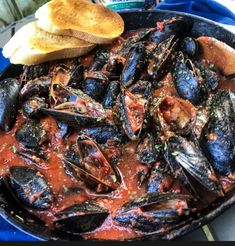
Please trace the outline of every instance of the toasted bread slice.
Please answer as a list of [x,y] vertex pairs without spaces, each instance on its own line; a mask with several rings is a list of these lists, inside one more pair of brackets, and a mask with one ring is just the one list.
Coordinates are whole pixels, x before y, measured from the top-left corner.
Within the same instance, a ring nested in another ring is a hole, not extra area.
[[42,30],[36,25],[36,22],[31,22],[20,29],[16,33],[6,45],[3,49],[3,54],[5,57],[10,59],[11,63],[16,64],[22,64],[29,65],[42,63],[48,61],[59,59],[71,58],[83,55],[87,53],[93,49],[95,45],[79,39],[72,37],[66,36],[62,36],[49,33]]
[[48,32],[56,34],[72,36],[85,40],[92,43],[101,44],[111,43],[114,39],[118,37],[123,33],[124,29],[124,23],[120,15],[112,10],[100,5],[94,4],[87,0],[52,0],[40,8],[36,11],[35,16],[38,19],[37,24],[39,27]]

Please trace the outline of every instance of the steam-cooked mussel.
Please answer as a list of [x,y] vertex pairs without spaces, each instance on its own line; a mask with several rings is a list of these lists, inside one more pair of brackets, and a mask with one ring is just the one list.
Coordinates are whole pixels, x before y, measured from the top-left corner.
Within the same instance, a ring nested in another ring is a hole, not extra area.
[[130,51],[126,60],[124,68],[122,73],[120,82],[123,86],[127,87],[134,83],[135,82],[140,78],[141,73],[143,70],[146,64],[147,59],[146,58],[147,54],[145,45],[142,43],[137,43]]
[[144,98],[147,99],[148,99],[151,93],[152,87],[151,83],[148,81],[144,80],[140,80],[138,81],[134,84],[131,86],[130,86],[128,90],[132,93],[138,95],[139,95]]
[[22,125],[20,129],[16,132],[15,136],[18,142],[19,142],[26,148],[32,149],[36,149],[40,147],[40,145],[44,143],[47,139],[47,133],[41,126],[38,121],[33,120],[29,120],[24,124]]
[[173,75],[174,81],[175,86],[178,93],[183,99],[189,100],[192,104],[197,105],[201,103],[205,98],[205,92],[203,86],[203,81],[201,77],[196,73],[195,67],[190,60],[185,60],[184,56],[182,52],[179,52],[177,56],[176,66],[175,67]]
[[77,89],[81,89],[82,85],[82,81],[84,80],[85,67],[82,65],[80,64],[72,70],[70,78],[67,83],[67,85],[73,88]]
[[79,128],[85,128],[93,126],[107,125],[109,122],[106,121],[107,115],[102,105],[98,103],[84,93],[80,90],[76,89],[76,90],[69,87],[58,86],[57,88],[58,92],[55,90],[56,97],[56,101],[61,102],[53,108],[47,109],[42,109],[41,111],[53,117],[58,121],[62,122],[72,127]]
[[175,54],[175,48],[177,47],[178,41],[175,36],[170,36],[170,37],[158,45],[156,49],[152,52],[152,54],[149,58],[147,71],[151,79],[155,80],[167,73],[168,69],[173,62],[174,62]]
[[110,51],[107,49],[99,49],[96,53],[93,61],[89,69],[89,71],[101,71],[104,66],[108,63],[109,55],[110,55]]
[[124,205],[122,210],[118,211],[115,217],[115,219],[120,225],[129,227],[138,231],[143,232],[149,233],[153,232],[156,233],[160,233],[161,229],[165,226],[173,225],[180,221],[185,215],[189,214],[191,210],[188,203],[190,199],[190,196],[180,194],[164,193],[166,194],[156,193],[148,193],[148,194],[135,198]]
[[149,36],[149,40],[152,42],[156,43],[157,45],[169,38],[170,36],[174,35],[178,37],[182,38],[187,35],[190,30],[190,23],[185,19],[181,17],[176,17],[178,18],[173,18],[166,20],[162,22],[158,22],[157,25],[157,29],[152,30]]
[[148,165],[150,165],[156,162],[158,159],[161,152],[161,143],[159,143],[159,140],[155,130],[153,128],[153,130],[146,134],[145,135],[142,139],[139,140],[136,151],[137,155],[137,159],[143,164]]
[[10,180],[10,185],[13,192],[18,199],[25,205],[32,208],[37,209],[46,209],[50,208],[51,204],[52,204],[53,198],[51,191],[47,182],[44,176],[40,172],[35,169],[27,167],[11,167],[9,176]]
[[121,118],[122,126],[127,136],[132,140],[136,140],[142,128],[143,122],[144,124],[144,119],[147,102],[147,100],[146,100],[141,97],[139,97],[126,90],[122,90],[120,94],[120,114]]
[[24,69],[22,77],[22,81],[28,81],[45,76],[48,76],[50,67],[49,64],[50,63],[43,63],[38,65],[24,66]]
[[70,153],[65,155],[65,163],[73,173],[76,178],[81,179],[86,183],[88,187],[94,189],[98,193],[110,192],[110,191],[114,190],[119,186],[120,180],[119,174],[112,164],[106,158],[96,143],[90,138],[84,135],[79,135],[77,141],[77,145],[73,147],[72,152],[70,150]]
[[200,143],[203,151],[216,171],[220,173],[225,175],[231,172],[235,171],[235,121],[235,94],[230,91],[219,91],[213,98],[211,104],[211,114],[209,119],[207,123],[204,127],[201,136]]
[[191,131],[195,124],[196,120],[196,110],[192,104],[188,101],[180,98],[169,96],[164,96],[166,97],[158,98],[156,102],[156,100],[154,100],[151,110],[151,114],[155,120],[156,124],[160,123],[162,131],[172,131],[181,135],[186,135]]
[[167,141],[165,149],[165,158],[172,170],[172,173],[176,175],[176,178],[180,179],[185,186],[191,192],[195,192],[189,179],[188,174],[195,178],[198,182],[208,190],[218,195],[223,195],[220,184],[219,180],[218,180],[214,171],[211,165],[207,159],[203,154],[200,148],[193,143],[188,141],[184,138],[179,136],[173,136]]
[[45,98],[41,97],[39,97],[35,96],[35,97],[30,98],[23,102],[22,106],[23,112],[26,117],[33,117],[38,115],[40,111],[40,109],[48,107]]
[[94,203],[89,202],[85,202],[83,203],[74,205],[61,211],[54,216],[56,216],[56,220],[54,222],[55,226],[59,229],[68,233],[77,234],[83,234],[81,233],[91,232],[98,228],[102,225],[109,214],[108,210]]
[[22,100],[26,100],[27,99],[34,96],[45,96],[47,99],[49,94],[51,83],[51,78],[47,77],[42,77],[34,80],[28,81],[23,87],[20,92],[20,97]]
[[115,105],[117,97],[120,92],[120,85],[119,83],[115,81],[111,81],[108,86],[107,89],[106,94],[104,96],[103,103],[103,107],[106,109],[111,108]]
[[170,192],[171,189],[174,182],[174,179],[170,172],[169,167],[164,160],[160,160],[162,161],[156,163],[151,169],[147,182],[146,191],[149,193],[159,192],[158,193]]
[[15,123],[19,104],[18,101],[20,88],[21,86],[17,79],[10,78],[9,79],[5,79],[1,81],[0,82],[0,128],[6,132],[10,131]]
[[109,125],[109,126],[91,127],[92,128],[82,129],[80,132],[80,134],[86,135],[93,139],[94,140],[99,144],[103,144],[107,143],[108,140],[119,141],[120,143],[123,138],[124,140],[124,136],[121,134],[116,126]]
[[191,58],[195,57],[198,52],[199,46],[197,40],[193,39],[195,38],[189,37],[187,37],[183,39],[181,45],[182,50],[184,53],[184,54],[188,55],[189,58]]
[[84,93],[85,93],[92,98],[97,101],[102,101],[106,92],[107,87],[109,83],[109,79],[108,78],[103,72],[97,71],[91,71],[93,72],[88,72],[85,77],[86,77],[84,81],[82,83],[82,89]]
[[211,93],[216,92],[219,86],[220,77],[218,72],[213,64],[208,64],[201,62],[195,62],[196,67],[200,70],[200,73],[204,81],[204,84],[206,88],[208,93]]

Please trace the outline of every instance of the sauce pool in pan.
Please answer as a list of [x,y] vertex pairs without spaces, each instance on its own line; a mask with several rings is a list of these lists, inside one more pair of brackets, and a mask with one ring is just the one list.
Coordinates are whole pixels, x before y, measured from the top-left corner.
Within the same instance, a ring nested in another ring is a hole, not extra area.
[[187,36],[191,29],[183,18],[174,18],[158,24],[156,28],[138,30],[126,33],[111,45],[98,48],[90,54],[78,59],[64,60],[32,66],[25,66],[20,78],[1,81],[0,88],[2,108],[0,115],[0,123],[2,130],[0,134],[0,175],[8,185],[6,186],[16,198],[19,204],[38,217],[51,229],[61,230],[69,234],[80,234],[86,239],[123,240],[141,237],[147,234],[157,234],[162,235],[209,206],[213,201],[223,196],[234,187],[235,178],[234,174],[235,132],[234,127],[235,83],[231,76],[225,77],[219,68],[200,54],[200,42]]

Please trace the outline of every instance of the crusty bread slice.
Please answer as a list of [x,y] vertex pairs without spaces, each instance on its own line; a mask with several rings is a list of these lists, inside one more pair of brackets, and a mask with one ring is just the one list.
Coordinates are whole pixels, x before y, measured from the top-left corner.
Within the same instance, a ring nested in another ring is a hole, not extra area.
[[37,24],[39,27],[48,32],[63,35],[73,36],[87,41],[92,43],[101,44],[111,43],[114,39],[118,37],[123,33],[124,29],[124,22],[119,14],[110,9],[100,5],[91,2],[87,0],[52,0],[44,5],[36,11],[35,16],[38,19]]
[[6,45],[3,49],[3,54],[5,57],[10,59],[11,63],[16,64],[22,64],[29,65],[42,63],[48,61],[59,59],[71,58],[80,56],[85,54],[92,50],[95,46],[95,45],[79,39],[72,37],[66,36],[62,36],[49,33],[42,30],[36,25],[36,22],[31,22],[20,29],[16,33]]

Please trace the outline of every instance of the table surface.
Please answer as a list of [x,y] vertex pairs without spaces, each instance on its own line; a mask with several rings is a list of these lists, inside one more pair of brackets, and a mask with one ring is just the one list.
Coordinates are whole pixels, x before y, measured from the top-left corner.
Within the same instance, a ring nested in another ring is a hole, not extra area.
[[[223,214],[208,225],[209,230],[211,233],[211,239],[213,238],[214,240],[219,241],[235,241],[235,206],[234,206],[228,210]],[[33,20],[34,18],[33,16],[29,16],[17,22],[12,24],[6,28],[0,30],[0,47],[3,47],[4,45],[19,28],[23,25]],[[208,240],[208,236],[206,236],[202,228],[201,228],[192,233],[188,234],[188,235],[181,238],[178,240],[189,241],[206,241]],[[232,26],[222,25],[226,28],[235,33],[235,27],[233,26]],[[16,228],[15,234],[17,235],[17,230]]]

